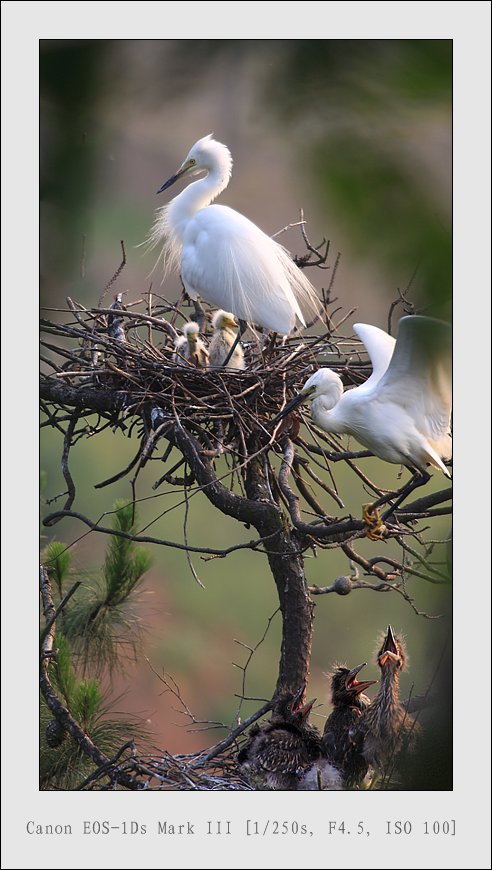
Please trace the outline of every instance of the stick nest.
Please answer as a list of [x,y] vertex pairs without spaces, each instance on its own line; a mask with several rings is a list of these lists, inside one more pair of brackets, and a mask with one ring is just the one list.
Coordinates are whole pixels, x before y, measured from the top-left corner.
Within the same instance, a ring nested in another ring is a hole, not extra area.
[[167,753],[140,755],[118,765],[119,770],[124,770],[137,778],[146,790],[157,791],[161,790],[184,791],[248,791],[255,790],[243,776],[235,760],[237,750],[230,747],[210,761],[202,760],[202,754],[174,755]]
[[[189,363],[177,366],[173,359],[175,338],[182,333],[173,323],[179,316],[185,321],[199,318],[187,316],[184,309],[168,304],[149,314],[135,312],[137,303],[127,309],[84,309],[70,301],[69,308],[61,313],[71,315],[71,322],[66,323],[43,320],[40,328],[46,336],[41,343],[50,354],[42,357],[45,369],[41,377],[60,381],[69,386],[110,392],[125,417],[131,415],[144,416],[145,410],[159,409],[202,433],[208,431],[215,440],[219,423],[221,443],[227,425],[226,440],[245,443],[252,434],[265,431],[272,417],[280,411],[289,397],[300,392],[307,377],[321,365],[328,365],[337,370],[346,384],[356,384],[365,379],[370,367],[360,359],[360,342],[341,338],[325,306],[317,326],[318,335],[295,334],[288,338],[261,334],[256,340],[244,342],[246,370],[239,371],[217,368],[201,369]],[[210,339],[209,323],[210,313],[202,310],[202,334],[206,344]],[[171,309],[173,316],[169,319],[163,316]],[[118,338],[114,338],[116,320]],[[56,344],[48,336],[57,336]]]

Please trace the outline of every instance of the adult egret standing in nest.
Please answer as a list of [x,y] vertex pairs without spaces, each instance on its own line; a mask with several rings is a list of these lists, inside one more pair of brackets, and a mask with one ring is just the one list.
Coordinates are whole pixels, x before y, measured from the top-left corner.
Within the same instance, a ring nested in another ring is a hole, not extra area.
[[161,254],[165,272],[173,268],[180,271],[184,287],[193,301],[200,295],[210,303],[235,315],[241,323],[237,341],[246,328],[246,323],[255,324],[287,336],[297,324],[306,327],[305,313],[309,318],[317,314],[320,304],[313,286],[291,258],[287,250],[267,235],[245,216],[226,206],[211,203],[227,186],[231,177],[232,159],[229,149],[209,134],[195,143],[177,172],[166,181],[156,193],[163,192],[181,178],[193,177],[204,172],[204,176],[190,184],[168,204],[158,210],[147,242],[150,248],[163,243]]
[[206,368],[208,364],[208,352],[203,342],[199,337],[199,327],[196,322],[190,321],[184,326],[183,335],[176,339],[175,344],[175,352],[173,355],[173,361],[175,365],[185,366],[187,361],[193,366],[200,368]]
[[240,344],[237,344],[231,356],[230,351],[235,341],[236,336],[237,322],[232,314],[219,309],[214,315],[212,319],[212,325],[214,332],[209,347],[209,364],[213,367],[219,367],[224,365],[227,358],[230,358],[226,366],[230,369],[242,370],[245,368],[244,353]]
[[[376,456],[386,461],[408,467],[414,473],[410,483],[400,491],[399,496],[383,517],[394,511],[411,490],[427,482],[430,477],[425,467],[431,465],[451,477],[443,461],[452,458],[452,445],[450,432],[452,395],[451,386],[451,327],[444,322],[423,316],[413,315],[400,318],[397,341],[378,328],[365,324],[354,324],[354,330],[366,346],[373,366],[371,377],[361,386],[345,391],[339,375],[327,368],[322,368],[309,377],[299,395],[291,401],[275,419],[275,423],[306,399],[310,398],[313,421],[327,432],[352,435]],[[389,498],[385,496],[365,509],[369,516],[373,515],[374,509]]]

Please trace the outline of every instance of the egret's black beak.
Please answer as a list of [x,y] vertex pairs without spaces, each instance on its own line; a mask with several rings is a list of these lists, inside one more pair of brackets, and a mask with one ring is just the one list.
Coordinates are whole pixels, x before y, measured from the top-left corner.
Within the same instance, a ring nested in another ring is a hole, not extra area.
[[287,403],[283,410],[272,420],[272,425],[275,425],[308,398],[310,390],[306,392],[302,392],[295,397]]
[[184,174],[188,167],[186,166],[181,168],[178,172],[169,178],[160,188],[156,193],[156,195],[164,191],[174,184],[176,180],[177,180]]

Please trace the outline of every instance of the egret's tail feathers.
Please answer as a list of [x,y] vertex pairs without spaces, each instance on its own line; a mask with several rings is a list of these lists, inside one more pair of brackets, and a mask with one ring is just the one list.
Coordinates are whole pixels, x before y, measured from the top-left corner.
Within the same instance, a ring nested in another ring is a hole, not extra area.
[[428,462],[434,467],[439,469],[444,473],[446,477],[451,478],[451,475],[443,460],[449,460],[452,455],[452,441],[450,436],[446,434],[443,438],[436,442],[432,441],[433,442],[428,441],[426,450]]
[[296,313],[297,318],[304,327],[310,322],[319,318],[321,311],[322,303],[318,296],[314,287],[304,273],[293,261],[289,253],[286,249],[279,245],[279,258],[289,280],[289,289],[293,302],[293,307]]

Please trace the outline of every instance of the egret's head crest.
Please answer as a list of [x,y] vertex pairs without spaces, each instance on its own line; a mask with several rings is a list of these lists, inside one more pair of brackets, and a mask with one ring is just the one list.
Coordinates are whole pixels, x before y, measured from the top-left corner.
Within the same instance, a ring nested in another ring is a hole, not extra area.
[[230,177],[232,170],[232,156],[227,146],[213,138],[213,134],[209,134],[196,141],[190,150],[182,166],[193,175],[205,170],[210,171],[220,167],[223,171],[224,176]]

